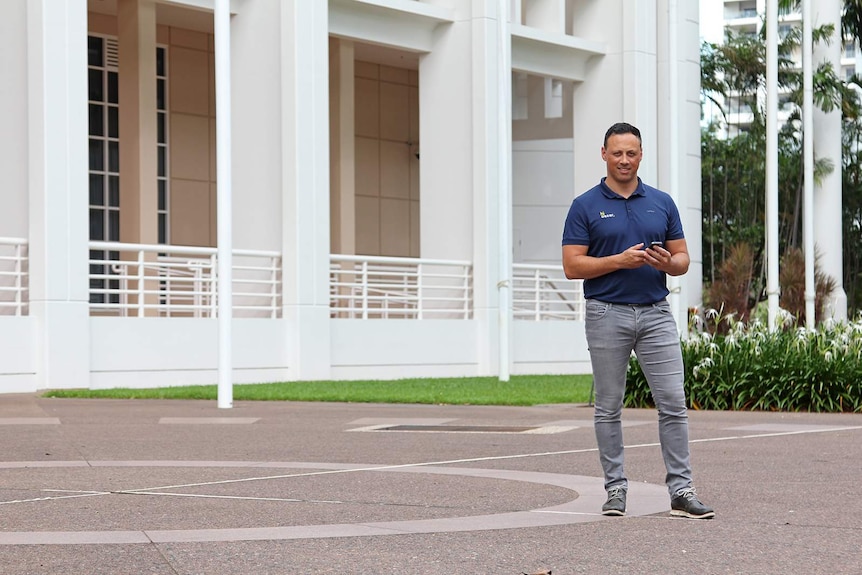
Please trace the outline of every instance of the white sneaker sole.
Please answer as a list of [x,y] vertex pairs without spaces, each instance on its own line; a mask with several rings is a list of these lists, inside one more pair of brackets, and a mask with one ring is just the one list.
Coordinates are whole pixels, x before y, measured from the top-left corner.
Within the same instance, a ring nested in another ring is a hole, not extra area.
[[693,514],[683,510],[671,510],[670,515],[679,517],[683,517],[693,519],[710,519],[715,517],[715,513],[713,511],[709,512],[699,515]]

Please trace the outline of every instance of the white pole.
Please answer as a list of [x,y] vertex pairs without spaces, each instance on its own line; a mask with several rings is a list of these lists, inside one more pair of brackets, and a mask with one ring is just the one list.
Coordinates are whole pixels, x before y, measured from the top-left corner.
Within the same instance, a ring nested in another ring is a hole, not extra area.
[[766,31],[767,56],[766,69],[766,229],[768,326],[771,331],[776,330],[776,321],[779,304],[778,195],[778,126],[777,122],[778,98],[777,66],[778,62],[778,0],[767,0]]
[[219,334],[218,367],[218,408],[231,408],[233,403],[232,372],[232,240],[231,139],[230,0],[215,0],[215,51],[217,183],[218,283],[218,330]]
[[[669,147],[669,194],[679,207],[679,174],[680,170],[679,119],[680,102],[679,93],[679,44],[678,9],[677,0],[670,0],[668,6],[668,34],[669,38],[668,51],[669,131],[670,136]],[[669,276],[668,281],[670,293],[669,297],[672,313],[677,324],[677,328],[681,333],[686,334],[688,330],[687,303],[681,292],[681,279],[676,276]]]
[[806,327],[813,330],[816,326],[815,307],[815,249],[813,216],[814,194],[814,134],[813,111],[813,27],[810,0],[802,0],[803,35],[802,44],[803,92],[803,155],[804,177],[803,204],[803,234],[805,265],[805,301]]
[[511,118],[511,43],[508,19],[509,0],[498,0],[498,36],[499,40],[498,61],[498,188],[498,278],[499,299],[498,303],[499,325],[499,380],[505,382],[510,380],[510,327],[512,251],[511,234],[511,164],[510,160]]

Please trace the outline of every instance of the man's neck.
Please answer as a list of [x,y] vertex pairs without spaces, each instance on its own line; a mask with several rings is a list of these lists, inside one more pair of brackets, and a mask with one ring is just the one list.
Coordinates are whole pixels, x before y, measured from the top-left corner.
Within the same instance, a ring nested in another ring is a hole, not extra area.
[[611,178],[606,178],[605,183],[612,191],[627,199],[636,191],[640,183],[638,179],[636,178],[630,182],[622,183],[616,180],[612,180]]

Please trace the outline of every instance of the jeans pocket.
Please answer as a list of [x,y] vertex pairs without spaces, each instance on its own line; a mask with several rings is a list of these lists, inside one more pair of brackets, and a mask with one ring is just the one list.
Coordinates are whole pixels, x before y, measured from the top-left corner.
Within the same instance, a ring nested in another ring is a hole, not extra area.
[[611,304],[594,300],[587,300],[585,304],[585,317],[587,321],[594,321],[601,320],[607,313],[610,308]]

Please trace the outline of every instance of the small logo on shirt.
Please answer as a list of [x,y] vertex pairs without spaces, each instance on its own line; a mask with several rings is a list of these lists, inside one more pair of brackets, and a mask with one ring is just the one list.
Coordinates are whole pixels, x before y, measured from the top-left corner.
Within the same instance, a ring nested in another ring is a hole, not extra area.
[[604,219],[607,218],[611,218],[615,217],[615,214],[611,213],[607,213],[603,211],[600,211],[600,217]]

